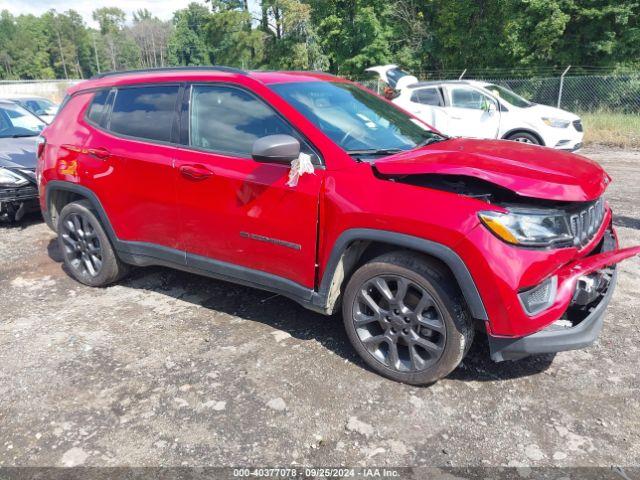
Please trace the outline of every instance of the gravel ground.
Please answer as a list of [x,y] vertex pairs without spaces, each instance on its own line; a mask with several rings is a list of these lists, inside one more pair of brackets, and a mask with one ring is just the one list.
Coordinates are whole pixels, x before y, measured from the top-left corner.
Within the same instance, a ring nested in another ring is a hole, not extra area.
[[[589,349],[498,364],[489,361],[486,342],[476,342],[463,364],[448,378],[424,389],[390,382],[367,370],[351,351],[338,318],[328,318],[309,312],[291,301],[263,292],[161,268],[140,269],[120,285],[94,290],[74,282],[63,272],[53,233],[36,217],[17,227],[0,227],[0,466],[87,466],[272,465],[303,465],[576,466],[640,466],[640,347],[639,306],[640,258],[622,263],[618,284],[600,340]],[[602,163],[614,179],[608,195],[617,215],[616,222],[622,246],[640,244],[640,152],[592,149],[583,153]]]

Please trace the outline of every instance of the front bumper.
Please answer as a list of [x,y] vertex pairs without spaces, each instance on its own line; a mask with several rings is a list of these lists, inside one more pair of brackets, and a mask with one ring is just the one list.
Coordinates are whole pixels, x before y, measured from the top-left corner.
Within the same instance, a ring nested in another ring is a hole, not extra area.
[[536,354],[554,353],[562,351],[581,349],[594,343],[603,327],[605,311],[613,294],[617,278],[617,271],[614,270],[605,293],[597,303],[591,307],[590,313],[578,323],[570,327],[562,326],[555,323],[540,331],[528,336],[517,338],[508,338],[488,336],[492,360],[498,362],[506,360],[515,360]]
[[36,186],[31,184],[20,187],[0,187],[0,221],[19,221],[25,214],[39,209],[38,194],[38,190]]
[[545,126],[540,132],[546,146],[560,150],[569,151],[573,152],[579,150],[583,144],[584,133],[582,129],[582,125],[579,121],[579,127],[577,128],[573,122],[568,128],[556,128]]

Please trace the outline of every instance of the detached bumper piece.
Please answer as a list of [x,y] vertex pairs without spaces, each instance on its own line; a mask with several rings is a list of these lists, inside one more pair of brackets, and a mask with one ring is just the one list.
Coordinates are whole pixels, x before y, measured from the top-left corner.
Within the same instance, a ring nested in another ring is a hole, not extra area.
[[597,338],[602,328],[605,311],[613,294],[617,277],[615,265],[623,260],[640,254],[640,246],[611,251],[613,239],[610,234],[605,237],[602,252],[579,260],[565,267],[558,272],[558,293],[555,301],[566,302],[567,308],[562,317],[544,329],[524,337],[513,338],[488,336],[491,356],[494,361],[515,360],[536,354],[552,353],[583,348],[592,344]]
[[614,291],[617,275],[616,270],[611,268],[612,272],[604,289],[598,292],[597,298],[588,305],[580,305],[579,300],[588,294],[580,287],[577,288],[574,300],[563,317],[546,328],[529,336],[518,338],[506,338],[489,336],[489,342],[492,360],[498,362],[506,360],[517,360],[535,354],[553,353],[584,348],[594,343],[603,327],[605,312]]
[[30,184],[20,187],[10,188],[0,187],[0,221],[20,221],[24,215],[30,212],[39,210],[38,195],[38,191],[35,185]]

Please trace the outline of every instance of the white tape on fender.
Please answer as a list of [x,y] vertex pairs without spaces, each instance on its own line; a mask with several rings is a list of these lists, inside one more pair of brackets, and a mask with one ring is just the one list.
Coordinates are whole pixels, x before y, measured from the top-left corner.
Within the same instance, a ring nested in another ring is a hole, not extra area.
[[286,185],[292,187],[297,186],[300,176],[304,174],[314,174],[314,167],[311,161],[311,156],[304,153],[300,153],[298,158],[292,161],[288,179]]

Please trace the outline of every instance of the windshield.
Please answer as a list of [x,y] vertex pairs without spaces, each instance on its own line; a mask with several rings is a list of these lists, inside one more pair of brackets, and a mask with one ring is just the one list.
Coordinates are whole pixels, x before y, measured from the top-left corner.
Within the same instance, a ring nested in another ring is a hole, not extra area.
[[39,115],[47,114],[52,113],[55,109],[55,104],[47,99],[25,99],[16,101],[16,102],[30,111]]
[[18,137],[37,136],[42,131],[46,124],[37,117],[22,107],[16,104],[4,103],[0,105],[0,138]]
[[534,105],[522,97],[518,95],[514,92],[504,87],[497,85],[491,84],[484,87],[487,91],[488,90],[497,97],[504,99],[507,102],[514,106],[522,108],[526,108]]
[[301,82],[271,85],[270,87],[301,113],[348,153],[354,154],[370,151],[367,153],[393,153],[397,151],[408,150],[445,138],[431,131],[427,125],[407,115],[381,98],[362,89],[353,84],[333,82]]

